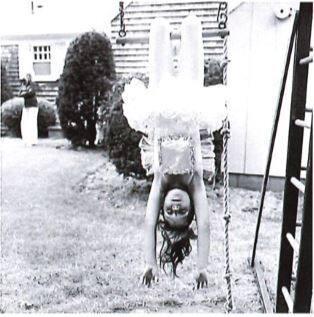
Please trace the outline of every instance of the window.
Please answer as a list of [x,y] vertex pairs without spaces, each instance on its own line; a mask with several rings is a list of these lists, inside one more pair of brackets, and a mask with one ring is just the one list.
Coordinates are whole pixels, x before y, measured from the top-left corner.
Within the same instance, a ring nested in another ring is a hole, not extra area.
[[50,75],[51,73],[51,47],[48,45],[45,45],[41,46],[33,46],[33,67],[35,75]]

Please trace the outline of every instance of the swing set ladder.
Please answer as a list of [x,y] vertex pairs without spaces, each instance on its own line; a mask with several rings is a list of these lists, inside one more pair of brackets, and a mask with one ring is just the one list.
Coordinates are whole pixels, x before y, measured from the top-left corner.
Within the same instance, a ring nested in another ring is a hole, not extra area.
[[[260,288],[265,311],[269,313],[275,312],[305,313],[310,312],[312,295],[312,124],[307,124],[304,120],[306,111],[312,113],[306,106],[308,71],[309,64],[313,59],[309,57],[313,8],[313,3],[301,3],[299,10],[296,14],[289,45],[278,104],[274,122],[265,173],[263,181],[252,257],[250,263],[257,278],[258,284]],[[262,285],[265,285],[264,278],[260,271],[260,261],[256,261],[256,250],[268,178],[283,98],[293,45],[295,43],[295,50],[292,88],[290,116],[285,183],[283,202],[283,211],[279,262],[277,286],[276,307],[272,307],[268,292]],[[300,172],[306,169],[301,167],[303,137],[305,128],[311,128],[309,150],[305,184],[300,181]],[[302,222],[297,222],[298,201],[300,192],[304,194]],[[297,252],[299,257],[296,277],[292,275],[294,256]],[[296,227],[301,227],[300,242],[295,239]],[[291,295],[291,282],[295,280],[294,296]]]

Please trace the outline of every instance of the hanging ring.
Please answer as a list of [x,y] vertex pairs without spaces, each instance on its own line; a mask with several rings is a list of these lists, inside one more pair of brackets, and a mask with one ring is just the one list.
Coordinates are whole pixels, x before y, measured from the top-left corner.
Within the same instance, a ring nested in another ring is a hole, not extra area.
[[122,30],[119,30],[118,34],[120,35],[118,36],[122,38],[126,36],[126,31],[124,29],[120,29]]

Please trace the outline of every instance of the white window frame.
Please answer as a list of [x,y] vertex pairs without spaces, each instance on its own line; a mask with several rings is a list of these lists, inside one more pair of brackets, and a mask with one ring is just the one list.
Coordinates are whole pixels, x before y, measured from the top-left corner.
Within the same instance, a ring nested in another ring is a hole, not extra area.
[[[18,42],[19,48],[19,75],[20,79],[24,78],[27,73],[31,73],[33,81],[54,82],[59,79],[63,69],[64,61],[67,48],[70,40],[60,39],[45,40],[43,39],[38,39],[34,40],[23,40]],[[34,59],[34,53],[33,48],[36,46],[50,46],[50,57],[51,71],[50,75],[36,75],[34,71],[33,65]]]
[[[33,61],[36,62],[51,62],[51,45],[33,45]],[[43,58],[38,58],[41,57]]]
[[[51,49],[51,45],[47,45],[33,45],[32,48],[32,68],[36,77],[39,76],[50,76],[52,73],[52,68]],[[41,75],[35,74],[34,65],[34,63],[49,63],[50,65],[50,72],[49,74]]]

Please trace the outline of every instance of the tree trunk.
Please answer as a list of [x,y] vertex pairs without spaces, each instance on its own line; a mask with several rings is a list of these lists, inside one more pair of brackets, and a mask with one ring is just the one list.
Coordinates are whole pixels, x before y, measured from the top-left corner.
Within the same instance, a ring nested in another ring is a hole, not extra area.
[[90,148],[93,148],[95,146],[96,132],[96,122],[97,121],[89,119],[91,120],[87,120],[87,138],[89,145]]

